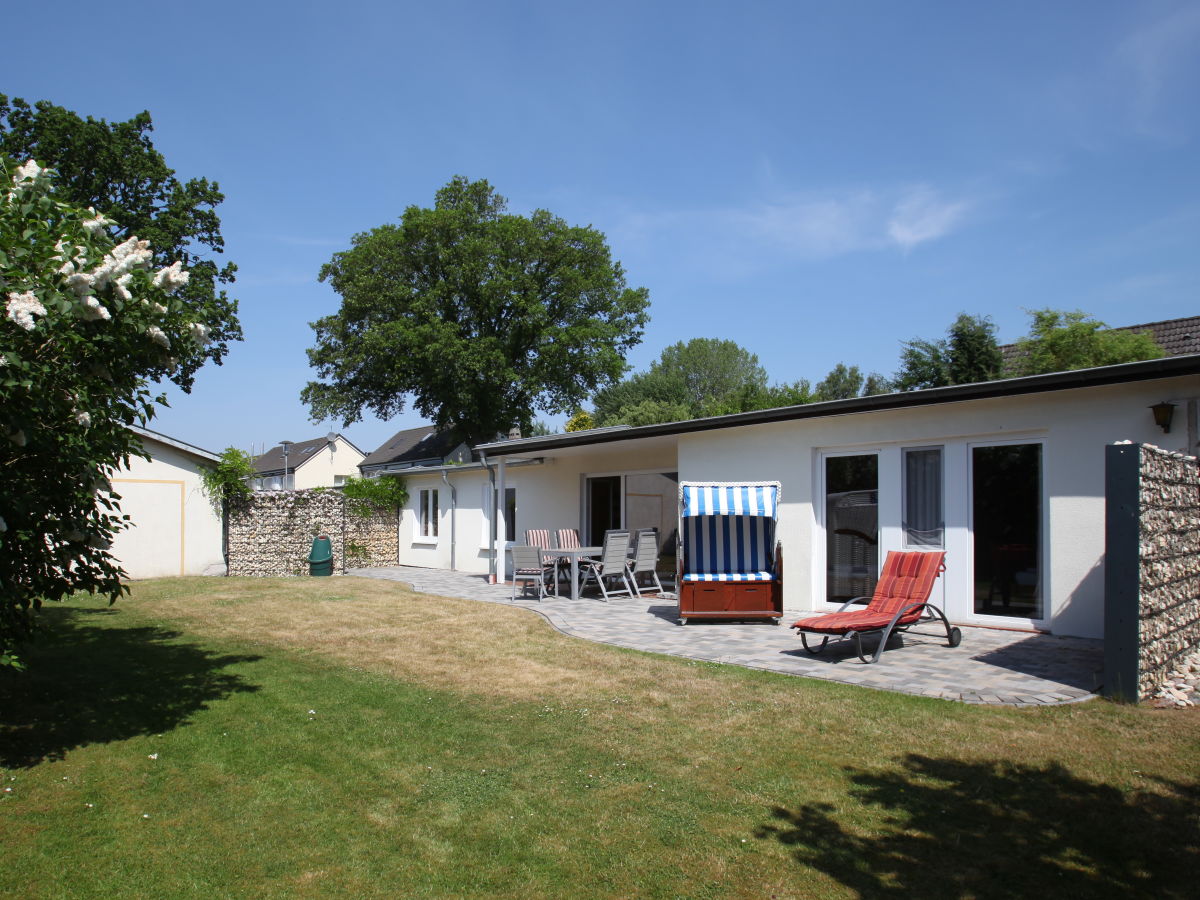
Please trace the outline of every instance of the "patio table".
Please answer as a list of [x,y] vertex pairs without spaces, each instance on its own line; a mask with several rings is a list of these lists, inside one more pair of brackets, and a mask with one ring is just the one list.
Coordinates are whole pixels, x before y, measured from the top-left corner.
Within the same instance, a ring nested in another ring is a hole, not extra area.
[[593,557],[598,556],[604,548],[597,546],[588,546],[586,547],[550,549],[543,550],[543,558],[569,558],[570,564],[571,600],[578,600],[580,595],[579,572],[579,560],[583,557]]

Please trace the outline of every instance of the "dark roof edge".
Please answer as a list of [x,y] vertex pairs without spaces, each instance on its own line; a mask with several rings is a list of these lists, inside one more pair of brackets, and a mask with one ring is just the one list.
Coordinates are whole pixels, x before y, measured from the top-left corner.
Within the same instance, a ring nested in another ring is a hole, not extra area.
[[613,431],[594,430],[477,445],[474,449],[490,453],[531,452],[652,437],[675,435],[743,426],[975,400],[1135,382],[1200,373],[1200,353],[1138,362],[1001,380],[768,409],[685,421],[642,426]]

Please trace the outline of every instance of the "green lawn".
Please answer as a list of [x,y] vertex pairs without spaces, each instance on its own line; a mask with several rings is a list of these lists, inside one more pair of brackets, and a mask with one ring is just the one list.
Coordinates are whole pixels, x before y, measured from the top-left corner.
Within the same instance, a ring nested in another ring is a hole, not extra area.
[[981,708],[619,650],[562,636],[528,611],[411,594],[393,583],[337,579],[180,579],[141,583],[113,609],[87,598],[44,611],[45,636],[28,654],[29,674],[0,676],[0,895],[16,897],[955,897],[1194,897],[1200,864],[1200,714],[1097,703],[1033,710]]

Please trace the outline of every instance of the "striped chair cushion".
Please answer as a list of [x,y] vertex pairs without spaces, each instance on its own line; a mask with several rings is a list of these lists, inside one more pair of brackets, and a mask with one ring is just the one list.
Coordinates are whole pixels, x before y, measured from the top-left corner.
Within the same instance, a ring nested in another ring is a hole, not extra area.
[[712,515],[683,518],[683,539],[686,550],[686,569],[684,581],[773,581],[775,523],[773,519],[744,515]]
[[769,571],[758,571],[760,572],[736,573],[698,573],[684,574],[683,578],[684,582],[740,582],[763,581],[774,581],[774,574]]
[[792,627],[803,631],[830,634],[845,634],[851,631],[871,631],[886,628],[897,612],[914,604],[919,604],[899,619],[897,625],[910,625],[919,619],[931,594],[934,582],[944,567],[945,552],[903,552],[889,551],[871,601],[863,608],[808,617],[795,622]]
[[889,618],[901,609],[915,602],[928,601],[934,582],[944,567],[945,552],[889,552],[867,609],[873,613],[885,615]]
[[552,547],[550,536],[550,531],[547,529],[530,529],[526,531],[526,543],[532,546],[542,549],[551,549]]

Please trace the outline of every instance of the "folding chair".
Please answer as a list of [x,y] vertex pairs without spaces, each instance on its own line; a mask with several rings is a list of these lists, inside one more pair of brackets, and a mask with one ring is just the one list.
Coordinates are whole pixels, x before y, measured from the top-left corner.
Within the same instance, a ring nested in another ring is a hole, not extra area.
[[[585,567],[581,585],[581,590],[590,576],[595,579],[606,602],[612,596],[623,594],[634,597],[634,590],[629,581],[629,559],[627,553],[629,542],[629,531],[609,531],[605,536],[602,555],[599,560],[580,560]],[[622,588],[609,591],[605,586],[605,580],[619,578],[622,584]]]
[[533,582],[537,584],[539,603],[546,595],[546,574],[554,569],[554,563],[547,564],[543,560],[543,553],[541,549],[530,545],[515,545],[511,549],[513,568],[513,584],[511,600],[515,602],[517,585],[520,580],[526,583]]

